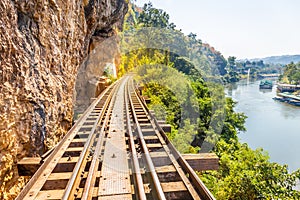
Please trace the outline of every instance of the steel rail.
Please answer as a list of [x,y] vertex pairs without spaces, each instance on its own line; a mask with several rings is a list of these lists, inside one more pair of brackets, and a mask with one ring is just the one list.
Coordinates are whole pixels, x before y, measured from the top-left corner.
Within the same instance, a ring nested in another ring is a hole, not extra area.
[[196,191],[200,194],[201,198],[205,199],[206,200],[216,200],[212,194],[207,188],[204,184],[199,177],[187,162],[177,150],[168,138],[166,134],[160,126],[157,120],[149,110],[147,106],[145,101],[143,101],[141,96],[135,91],[135,93],[138,98],[143,105],[143,109],[144,107],[151,118],[154,122],[159,132],[163,137],[171,152],[177,160],[177,161],[181,167],[184,171],[186,173],[189,175],[188,177]]
[[[44,184],[40,184],[37,186],[35,186],[36,182],[41,178],[39,177],[43,177],[42,181],[45,182],[47,178],[50,174],[46,174],[43,172],[47,169],[50,171],[52,171],[58,162],[58,160],[62,157],[64,150],[68,147],[72,140],[78,132],[81,127],[96,106],[110,90],[114,87],[116,83],[115,83],[111,85],[108,88],[100,94],[95,101],[91,103],[91,104],[77,121],[71,128],[58,144],[56,146],[50,155],[49,155],[41,166],[36,173],[32,176],[30,180],[19,194],[16,199],[17,200],[30,199],[34,199],[40,190],[43,185]],[[37,187],[34,191],[29,194],[30,190],[34,187]]]
[[88,199],[92,199],[93,191],[92,192],[93,186],[95,184],[96,176],[94,176],[100,161],[100,159],[99,157],[101,152],[101,148],[103,147],[104,138],[104,134],[106,126],[107,125],[110,118],[110,114],[112,110],[116,97],[116,92],[119,87],[119,85],[118,85],[116,90],[114,91],[112,95],[113,95],[111,99],[112,99],[110,104],[107,110],[107,115],[106,115],[101,128],[96,146],[92,161],[89,169],[89,173],[85,183],[85,185],[81,199],[84,200]]
[[[140,139],[141,146],[143,150],[150,173],[153,180],[153,183],[159,200],[166,200],[166,198],[161,185],[153,163],[145,141],[143,137],[142,131],[138,121],[137,116],[135,111],[133,102],[131,96],[130,92],[129,95],[129,101],[131,108],[133,119],[136,125],[139,139]],[[134,88],[133,89],[133,93],[135,93]]]
[[96,134],[94,134],[95,131],[100,119],[103,118],[104,115],[111,101],[112,97],[116,90],[116,88],[120,85],[116,86],[115,86],[108,96],[101,112],[96,119],[92,129],[84,146],[84,148],[79,157],[78,161],[75,166],[71,177],[69,180],[62,198],[62,200],[68,200],[73,193],[74,195],[73,191],[75,190],[75,183],[79,176],[79,174],[81,171],[84,160],[86,158],[88,151],[92,144],[92,142],[96,136]]
[[[61,142],[57,144],[56,148],[46,153],[48,157],[29,182],[17,197],[17,200],[28,199],[33,199],[37,197],[40,191],[65,151],[71,143],[91,114],[96,111],[97,105],[101,103],[102,109],[97,111],[97,116],[93,115],[96,119],[91,122],[91,130],[87,132],[87,139],[75,165],[73,172],[65,188],[61,193],[64,200],[76,198],[75,193],[78,192],[78,186],[82,189],[79,193],[81,194],[79,198],[85,200],[93,198],[93,192],[94,186],[97,181],[95,175],[101,163],[100,157],[102,152],[103,145],[105,145],[105,137],[106,125],[109,124],[110,117],[118,95],[117,92],[121,84],[125,82],[124,101],[124,105],[125,113],[121,116],[125,117],[128,140],[128,145],[131,152],[131,158],[132,174],[136,199],[143,200],[147,200],[146,192],[144,186],[143,179],[134,137],[133,127],[135,127],[140,146],[144,154],[143,158],[146,162],[146,167],[149,171],[150,185],[153,190],[153,198],[161,200],[166,200],[166,194],[164,192],[149,151],[143,135],[137,112],[135,109],[137,105],[140,106],[150,123],[165,151],[171,159],[175,168],[180,175],[183,183],[185,184],[189,192],[194,194],[193,199],[200,197],[205,200],[216,200],[187,162],[176,149],[170,141],[154,116],[149,110],[146,103],[136,89],[131,76],[120,80],[112,85],[102,93],[99,96],[89,107],[64,137]],[[80,176],[86,166],[87,162],[90,162],[88,175],[83,186],[79,186],[82,177]],[[88,156],[93,147],[94,152],[93,157]]]
[[215,200],[214,196],[211,193],[204,184],[199,177],[192,168],[187,162],[181,155],[174,146],[169,140],[165,133],[159,125],[155,117],[150,113],[150,115],[154,121],[157,126],[160,133],[164,138],[173,155],[177,158],[177,161],[182,168],[189,176],[189,178],[196,191],[200,194],[201,198],[205,199],[206,200]]
[[137,152],[135,146],[134,138],[133,137],[132,130],[130,122],[130,114],[128,103],[128,99],[130,94],[129,92],[128,83],[127,81],[125,92],[125,108],[127,124],[127,132],[129,137],[131,154],[132,154],[133,166],[134,180],[137,186],[135,189],[135,190],[137,193],[138,198],[136,199],[143,200],[147,200],[146,195],[140,169]]
[[159,131],[160,126],[157,124],[155,124],[154,120],[149,116],[148,112],[143,105],[146,105],[142,103],[143,99],[139,98],[135,91],[135,97],[137,102],[141,105],[144,112],[146,114],[149,121],[158,138],[158,139],[162,145],[162,147],[167,154],[170,160],[170,162],[174,167],[181,178],[182,183],[183,182],[191,196],[194,200],[200,200],[200,197],[198,193],[192,185],[186,174],[181,168],[181,167],[177,161],[176,157],[174,155],[170,149],[167,142],[166,141]]

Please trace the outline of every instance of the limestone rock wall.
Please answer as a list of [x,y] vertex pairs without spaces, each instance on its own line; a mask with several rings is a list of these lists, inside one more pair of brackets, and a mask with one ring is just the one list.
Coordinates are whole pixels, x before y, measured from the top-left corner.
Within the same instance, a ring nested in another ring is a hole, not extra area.
[[38,156],[58,142],[70,127],[72,122],[73,112],[74,91],[78,68],[86,58],[92,37],[107,38],[114,34],[114,28],[121,26],[127,7],[125,0],[85,0],[81,1],[75,0],[0,0],[0,7],[0,199],[14,199],[26,180],[18,176],[16,168],[17,161],[25,156]]
[[74,107],[74,111],[76,116],[84,112],[91,102],[91,98],[98,96],[100,92],[104,90],[108,80],[106,80],[101,77],[104,73],[108,73],[113,76],[112,71],[116,70],[116,67],[119,63],[118,56],[119,58],[118,43],[118,37],[116,36],[105,38],[97,36],[93,36],[90,45],[89,50],[89,54],[82,64],[78,70],[78,74],[76,80],[76,94]]

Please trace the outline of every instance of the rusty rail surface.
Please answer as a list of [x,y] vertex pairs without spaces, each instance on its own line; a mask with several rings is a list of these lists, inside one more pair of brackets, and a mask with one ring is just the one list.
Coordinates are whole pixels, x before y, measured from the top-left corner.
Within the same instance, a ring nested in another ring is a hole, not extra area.
[[47,158],[16,199],[28,199],[95,199],[105,200],[116,199],[158,200],[180,199],[184,200],[195,199],[215,200],[212,195],[189,165],[182,157],[168,139],[158,122],[148,109],[143,99],[137,92],[131,76],[125,76],[105,90],[91,105],[56,147],[50,152]]

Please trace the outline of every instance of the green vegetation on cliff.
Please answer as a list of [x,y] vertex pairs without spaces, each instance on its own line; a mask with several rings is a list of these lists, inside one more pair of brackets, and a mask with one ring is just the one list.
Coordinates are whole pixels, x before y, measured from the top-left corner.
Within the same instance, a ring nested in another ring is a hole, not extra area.
[[283,69],[283,73],[280,77],[280,82],[290,84],[300,84],[300,62],[296,64],[292,62],[291,63],[286,65]]
[[217,199],[238,199],[242,200],[247,199],[300,199],[300,191],[293,190],[293,186],[295,186],[296,180],[300,178],[299,170],[290,174],[289,174],[287,165],[278,165],[280,164],[270,162],[268,154],[261,149],[251,150],[246,143],[242,144],[237,140],[231,139],[228,143],[221,139],[217,144],[214,150],[220,158],[220,169],[217,171],[212,171],[199,173],[201,178],[205,184],[214,194]]
[[[201,178],[217,199],[300,199],[300,192],[292,190],[300,176],[300,171],[288,174],[288,168],[269,161],[268,154],[261,149],[253,150],[246,145],[239,142],[238,133],[245,130],[244,124],[246,117],[243,113],[234,112],[235,103],[231,98],[226,98],[223,89],[221,75],[226,78],[226,74],[234,71],[236,67],[235,58],[231,57],[228,61],[218,52],[208,45],[203,43],[192,33],[186,36],[180,31],[176,29],[174,24],[169,22],[169,15],[162,10],[156,9],[150,3],[145,5],[140,12],[137,7],[131,5],[122,40],[123,55],[120,70],[120,74],[134,69],[138,75],[136,79],[140,84],[144,85],[143,95],[148,96],[152,102],[148,106],[155,111],[157,117],[165,120],[173,126],[173,131],[168,136],[181,153],[193,153],[209,151],[215,152],[220,157],[220,170],[214,171],[198,172]],[[227,75],[228,81],[236,75],[234,73]]]

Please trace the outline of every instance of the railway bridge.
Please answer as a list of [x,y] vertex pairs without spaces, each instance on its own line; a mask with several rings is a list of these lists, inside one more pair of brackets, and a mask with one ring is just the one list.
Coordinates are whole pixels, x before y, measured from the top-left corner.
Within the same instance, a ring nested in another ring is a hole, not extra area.
[[177,199],[185,200],[196,199],[214,200],[213,196],[201,181],[190,165],[174,147],[167,137],[163,129],[148,108],[136,89],[131,76],[126,76],[110,86],[100,94],[55,148],[48,155],[17,198],[18,200],[29,199],[77,199],[124,200],[154,200]]

